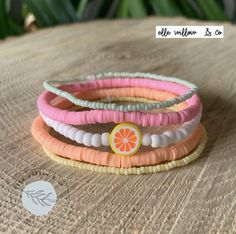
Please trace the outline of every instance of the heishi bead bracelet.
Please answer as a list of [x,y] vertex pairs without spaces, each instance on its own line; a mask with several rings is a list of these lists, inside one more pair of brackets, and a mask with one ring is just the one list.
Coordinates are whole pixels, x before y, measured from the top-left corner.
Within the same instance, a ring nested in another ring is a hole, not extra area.
[[[33,136],[41,145],[48,156],[52,159],[62,164],[100,172],[120,174],[134,174],[153,173],[185,165],[198,157],[204,148],[207,140],[205,128],[200,124],[202,105],[197,92],[197,86],[190,82],[176,78],[146,73],[105,73],[85,77],[79,80],[69,81],[59,81],[53,80],[43,82],[46,89],[38,98],[38,106],[40,114],[33,122],[31,130]],[[81,127],[81,125],[89,125],[90,130],[96,123],[96,128],[101,124],[107,124],[115,122],[116,126],[108,125],[109,129],[101,131],[88,131],[88,126]]]
[[[57,87],[51,85],[57,83],[61,84],[70,83],[70,81],[59,81],[53,80],[44,82],[44,87],[51,92],[58,95],[66,98],[76,105],[87,107],[93,109],[103,109],[107,110],[128,111],[135,111],[155,109],[159,108],[168,107],[182,102],[192,97],[197,90],[197,86],[190,82],[176,78],[172,77],[166,77],[158,75],[153,74],[137,73],[134,74],[130,73],[106,73],[102,74],[99,74],[93,77],[94,80],[84,84],[80,80],[75,83],[77,81],[72,81],[74,86],[68,85]],[[76,97],[67,91],[70,91],[70,86],[72,90],[75,88],[79,91],[103,88],[120,87],[130,87],[130,85],[139,86],[140,82],[143,83],[143,87],[149,88],[160,89],[166,90],[172,92],[183,89],[184,90],[179,97],[174,98],[164,102],[156,102],[156,103],[128,105],[129,106],[86,101]],[[143,78],[149,78],[144,80]]]
[[142,166],[138,167],[122,168],[110,167],[104,166],[100,166],[92,164],[85,163],[78,161],[65,158],[52,152],[51,152],[45,148],[44,147],[44,152],[53,160],[61,164],[66,166],[70,166],[81,169],[82,170],[88,170],[100,173],[107,173],[121,175],[138,175],[152,173],[156,173],[169,170],[175,168],[184,166],[192,162],[198,158],[201,154],[205,147],[207,142],[207,135],[205,130],[204,128],[203,135],[199,144],[195,150],[190,154],[182,158],[177,160],[173,160],[168,162],[159,164],[152,166]]
[[136,153],[131,156],[122,156],[107,151],[107,152],[100,151],[89,147],[84,147],[68,144],[56,138],[49,134],[49,127],[46,125],[41,116],[38,116],[34,121],[32,125],[31,131],[35,139],[45,148],[52,152],[64,157],[93,164],[116,167],[124,167],[124,168],[136,166],[153,165],[163,162],[168,161],[174,160],[183,157],[187,155],[196,148],[202,136],[203,129],[200,125],[195,128],[193,132],[190,136],[179,143],[174,144],[168,147],[162,148],[158,148],[150,151],[140,152]]
[[[128,112],[105,110],[93,110],[85,111],[73,112],[66,110],[62,110],[51,105],[51,101],[57,96],[47,90],[40,95],[38,99],[38,103],[39,111],[44,115],[54,120],[68,124],[77,125],[103,123],[115,122],[116,123],[128,122],[132,122],[142,126],[167,126],[173,124],[180,124],[189,121],[195,117],[199,113],[201,109],[201,105],[200,100],[197,94],[194,94],[191,98],[186,101],[188,103],[188,107],[178,112],[160,112],[156,113],[146,112],[136,112],[132,111]],[[66,87],[72,91],[76,92],[77,90],[75,86],[71,85]],[[142,82],[148,80],[138,79],[140,87],[144,86]],[[128,92],[123,92],[123,96],[130,96]],[[102,89],[105,97],[107,94],[106,89]],[[137,95],[144,97],[143,92]],[[94,97],[97,90],[92,91]],[[172,89],[166,91],[170,93]],[[116,92],[114,88],[113,90],[114,94]],[[147,91],[146,96],[150,93]]]

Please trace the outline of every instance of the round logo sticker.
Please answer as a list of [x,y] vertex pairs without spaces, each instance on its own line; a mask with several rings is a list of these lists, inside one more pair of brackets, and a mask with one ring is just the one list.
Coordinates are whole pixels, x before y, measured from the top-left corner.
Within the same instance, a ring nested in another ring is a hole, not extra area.
[[52,184],[47,181],[36,181],[26,185],[22,192],[21,197],[22,202],[24,207],[31,213],[35,215],[40,215],[38,216],[47,215],[52,210],[56,203],[57,197],[56,191],[55,190]]
[[11,202],[12,208],[19,219],[28,224],[39,227],[54,223],[67,214],[67,210],[69,207],[70,195],[68,187],[63,179],[58,175],[48,170],[39,170],[35,169],[37,170],[28,171],[16,176],[17,180],[12,185]]

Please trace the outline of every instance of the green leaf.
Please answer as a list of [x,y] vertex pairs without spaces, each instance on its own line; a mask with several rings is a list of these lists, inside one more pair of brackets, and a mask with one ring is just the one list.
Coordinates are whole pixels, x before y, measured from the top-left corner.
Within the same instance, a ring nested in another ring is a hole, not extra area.
[[79,3],[77,10],[77,15],[79,19],[81,19],[83,15],[87,5],[88,5],[88,0],[81,0]]
[[111,12],[116,10],[119,8],[117,8],[119,4],[118,5],[119,1],[119,0],[118,1],[117,3],[117,0],[103,0],[103,4],[102,2],[101,7],[99,11],[98,17],[101,18],[112,16],[112,13],[114,16],[114,12]]
[[86,20],[91,19],[99,18],[102,7],[103,6],[104,0],[90,0],[85,10],[82,18]]
[[120,0],[114,0],[108,8],[106,14],[105,14],[107,18],[111,18],[115,17],[117,11],[119,7],[119,4]]
[[15,21],[13,22],[20,24],[18,25],[23,25],[24,21],[24,18],[22,16],[22,0],[11,0],[9,4],[9,7],[8,14],[11,19]]
[[25,4],[22,4],[22,8],[21,13],[23,18],[25,18],[30,12],[30,11],[27,4],[23,3]]
[[121,0],[120,5],[118,12],[118,17],[123,18],[127,18],[128,16],[128,12],[129,6],[128,2],[129,4],[128,0]]
[[154,12],[158,15],[169,16],[173,16],[182,15],[181,11],[180,10],[176,4],[173,1],[169,0],[150,0],[150,2],[153,8]]
[[197,0],[198,3],[200,7],[204,13],[207,19],[212,20],[224,21],[227,20],[226,16],[225,16],[223,11],[220,7],[216,2],[215,0]]
[[36,18],[38,25],[43,27],[44,26],[48,26],[55,25],[56,23],[54,19],[55,18],[50,17],[48,11],[49,10],[45,7],[44,6],[44,0],[37,1],[33,0],[25,0],[25,4],[27,5],[28,10],[32,12]]
[[186,0],[180,0],[180,6],[182,9],[184,14],[189,17],[192,18],[198,18],[198,15],[191,6]]
[[129,3],[129,10],[131,17],[138,18],[142,18],[146,16],[147,14],[145,6],[142,1],[143,0],[130,0],[128,1]]
[[6,8],[6,4],[5,0],[0,0],[0,38],[4,39],[8,34],[8,29],[7,31],[8,24],[7,26],[8,22],[8,19],[6,11],[7,10]]
[[17,24],[9,17],[8,20],[9,34],[12,35],[21,35],[24,31],[23,27]]
[[215,20],[215,17],[211,9],[209,9],[208,5],[207,5],[205,0],[197,0],[198,3],[200,8],[201,8],[203,12],[207,19],[211,20]]
[[236,23],[236,3],[235,6],[234,15],[232,21],[234,23]]
[[9,15],[10,8],[9,1],[10,0],[0,0],[0,38],[3,39],[8,36],[11,35],[19,35],[23,33],[24,32],[23,27],[19,25],[14,21],[12,19]]
[[[45,5],[47,5],[49,12],[50,16],[55,18],[57,24],[62,23],[67,23],[71,22],[70,16],[67,15],[67,12],[64,5],[63,6],[63,2],[65,3],[71,3],[67,1],[63,1],[57,0],[58,1],[52,0],[45,0]],[[41,1],[43,0],[39,0]]]
[[77,9],[77,8],[79,4],[80,0],[70,0],[74,8]]
[[227,19],[222,8],[220,6],[215,0],[208,0],[207,2],[209,6],[210,9],[211,7],[213,14],[214,12],[215,17],[216,15],[217,20],[221,20],[223,21],[227,20]]
[[30,11],[35,15],[36,19],[40,26],[50,26],[62,23],[67,23],[76,21],[77,19],[76,13],[71,2],[70,1],[60,0],[24,0],[27,5]]
[[68,17],[69,20],[70,18],[70,22],[73,22],[78,20],[76,13],[76,11],[71,2],[67,0],[68,1],[62,0],[60,1],[59,2],[59,3],[61,7],[61,9],[64,9]]
[[234,5],[234,13],[233,20],[235,21],[232,21],[236,23],[236,2]]

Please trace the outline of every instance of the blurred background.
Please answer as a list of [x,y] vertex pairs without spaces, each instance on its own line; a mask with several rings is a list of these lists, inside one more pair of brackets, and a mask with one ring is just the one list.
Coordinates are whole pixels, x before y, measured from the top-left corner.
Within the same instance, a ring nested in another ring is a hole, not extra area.
[[236,22],[236,0],[0,0],[0,39],[4,39],[9,36],[16,35],[20,35],[27,32],[37,30],[40,28],[75,22],[81,22],[103,18],[141,18],[153,15],[173,17],[176,16],[184,16],[190,18],[203,20]]

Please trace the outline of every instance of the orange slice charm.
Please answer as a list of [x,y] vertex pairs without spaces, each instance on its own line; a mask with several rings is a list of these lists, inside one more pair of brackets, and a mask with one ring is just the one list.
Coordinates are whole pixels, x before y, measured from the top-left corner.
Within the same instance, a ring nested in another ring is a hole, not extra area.
[[127,123],[122,123],[124,124],[118,124],[112,131],[110,135],[109,140],[110,146],[114,153],[121,156],[130,156],[136,153],[138,150],[141,144],[141,133],[138,127],[135,125]]

